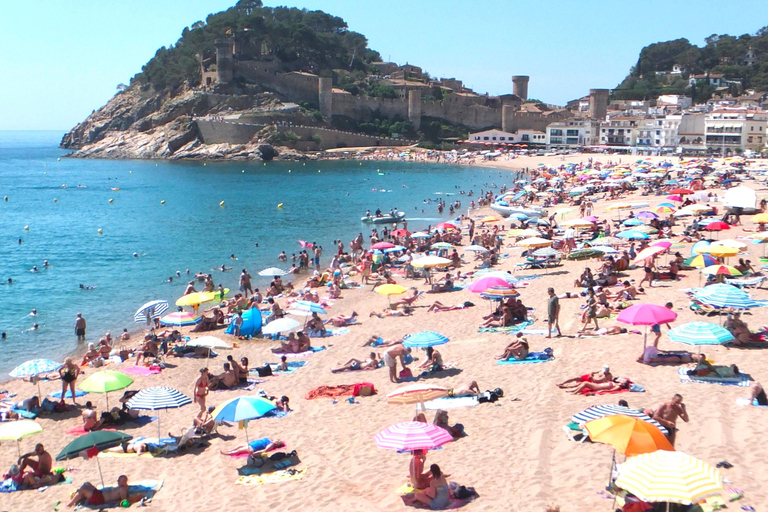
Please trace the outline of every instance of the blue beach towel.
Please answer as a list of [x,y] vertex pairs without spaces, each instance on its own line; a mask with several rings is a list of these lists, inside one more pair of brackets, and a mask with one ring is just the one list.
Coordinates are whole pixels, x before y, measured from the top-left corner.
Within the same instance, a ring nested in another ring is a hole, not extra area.
[[[283,371],[279,371],[275,368],[281,363],[264,363],[272,367],[272,372],[276,374],[289,374],[294,372],[307,364],[307,361],[288,361],[286,362],[288,370]],[[257,373],[257,370],[251,368],[250,372]]]
[[552,361],[555,359],[551,348],[548,348],[543,351],[539,352],[530,352],[527,357],[523,360],[510,359],[504,360],[499,360],[498,364],[502,365],[513,364],[519,364],[540,363]]
[[752,380],[753,380],[750,375],[742,373],[739,376],[731,378],[717,377],[708,377],[690,376],[686,373],[690,368],[683,367],[678,368],[678,373],[680,377],[680,382],[691,383],[689,382],[706,383],[712,383],[722,385],[730,385],[742,387],[749,387]]
[[768,406],[765,406],[759,405],[756,399],[753,400],[747,397],[741,397],[736,399],[736,404],[740,406],[752,406],[761,408],[766,409],[768,409]]
[[[48,395],[49,397],[61,399],[61,391],[58,391],[50,393]],[[78,389],[75,394],[76,397],[81,397],[87,394],[87,393],[83,391]],[[72,394],[70,389],[68,389],[66,393],[66,398],[72,399]]]

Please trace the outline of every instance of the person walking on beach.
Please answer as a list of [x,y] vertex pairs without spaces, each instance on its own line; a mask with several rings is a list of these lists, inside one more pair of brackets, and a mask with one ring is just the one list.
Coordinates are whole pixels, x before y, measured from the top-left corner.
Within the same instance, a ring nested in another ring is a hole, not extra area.
[[[661,326],[658,324],[654,324],[651,329],[655,336],[653,344],[654,347],[657,348],[661,337]],[[673,303],[668,301],[665,305],[666,309],[673,310]],[[672,327],[668,324],[666,324],[668,331]]]
[[244,268],[240,276],[239,283],[239,288],[244,294],[247,299],[249,291],[253,296],[253,291],[251,285],[251,275]]
[[559,320],[560,308],[559,299],[555,293],[554,288],[550,287],[547,290],[549,297],[547,309],[548,313],[548,333],[547,338],[551,338],[553,324],[557,331],[557,337],[563,336],[562,335],[559,325]]
[[674,447],[677,428],[676,423],[678,416],[685,422],[689,422],[689,417],[681,394],[675,394],[671,400],[658,407],[656,411],[649,411],[649,416],[668,430],[667,438]]
[[194,398],[194,402],[198,404],[200,408],[197,418],[202,418],[202,417],[206,410],[206,399],[209,389],[208,368],[200,368],[200,375],[195,383],[193,392]]
[[85,341],[86,337],[86,321],[82,315],[82,313],[77,313],[77,316],[75,326],[75,332],[77,336],[77,341]]

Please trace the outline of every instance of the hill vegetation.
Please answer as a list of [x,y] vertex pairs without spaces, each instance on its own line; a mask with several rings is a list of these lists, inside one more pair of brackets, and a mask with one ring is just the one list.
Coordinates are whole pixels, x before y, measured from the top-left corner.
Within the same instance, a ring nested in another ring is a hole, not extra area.
[[[691,44],[686,38],[652,44],[642,49],[637,62],[623,82],[612,91],[615,99],[639,100],[654,99],[663,94],[691,94],[697,102],[708,100],[716,89],[703,80],[691,85],[689,79],[691,75],[722,74],[729,83],[730,92],[736,94],[747,89],[754,89],[758,91],[768,91],[768,27],[764,27],[754,35],[746,34],[737,37],[728,35],[712,35],[705,39],[705,45],[701,47]],[[671,74],[676,65],[683,71],[679,74]]]

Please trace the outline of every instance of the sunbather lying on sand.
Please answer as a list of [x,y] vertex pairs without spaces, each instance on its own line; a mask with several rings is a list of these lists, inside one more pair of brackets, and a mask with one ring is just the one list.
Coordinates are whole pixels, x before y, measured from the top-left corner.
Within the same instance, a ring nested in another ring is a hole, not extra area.
[[476,396],[481,393],[477,381],[472,380],[470,383],[463,386],[452,388],[454,389],[449,390],[448,395],[450,397],[455,397]]
[[72,507],[85,499],[89,505],[96,506],[103,505],[107,503],[120,503],[126,499],[130,503],[134,503],[140,501],[143,495],[129,495],[129,489],[127,476],[121,474],[118,479],[116,488],[108,488],[100,490],[89,482],[85,482],[77,491],[67,506]]
[[370,317],[377,316],[375,317],[381,318],[393,316],[411,316],[413,313],[413,308],[405,306],[402,310],[385,309],[381,313],[371,312]]
[[377,335],[373,335],[363,344],[363,348],[368,346],[373,347],[388,347],[400,344],[402,344],[402,338],[395,338],[384,341],[381,337]]
[[665,364],[688,363],[692,362],[699,356],[683,351],[670,352],[664,351],[660,351],[652,345],[649,345],[644,351],[642,356],[637,361],[647,364]]
[[617,378],[613,380],[605,382],[597,383],[587,381],[581,383],[572,390],[568,391],[573,394],[581,394],[584,390],[593,391],[605,391],[603,392],[617,391],[623,389],[628,389],[631,383],[628,379],[622,378]]
[[334,373],[345,371],[367,370],[376,369],[380,366],[380,361],[375,352],[371,352],[369,358],[362,361],[354,358],[332,370],[330,370]]
[[327,323],[331,323],[334,327],[343,327],[355,323],[356,319],[358,315],[355,311],[349,316],[340,315],[333,318],[329,319]]
[[608,366],[603,366],[602,370],[594,372],[590,374],[586,374],[579,377],[569,379],[556,385],[562,389],[574,388],[583,382],[602,383],[612,381],[613,377]]
[[233,456],[247,453],[250,454],[256,454],[263,452],[271,451],[285,446],[284,442],[280,440],[271,441],[270,439],[266,438],[254,440],[245,445],[240,445],[235,448],[228,450],[220,450],[220,454]]
[[697,363],[696,367],[689,370],[688,375],[696,377],[718,377],[729,378],[741,376],[738,366],[734,365],[727,366],[723,365],[713,365],[707,361],[706,356],[704,353],[694,356],[693,360]]
[[436,301],[426,310],[429,312],[436,312],[458,310],[473,306],[473,304],[467,301],[461,304],[453,305],[445,305],[438,301]]

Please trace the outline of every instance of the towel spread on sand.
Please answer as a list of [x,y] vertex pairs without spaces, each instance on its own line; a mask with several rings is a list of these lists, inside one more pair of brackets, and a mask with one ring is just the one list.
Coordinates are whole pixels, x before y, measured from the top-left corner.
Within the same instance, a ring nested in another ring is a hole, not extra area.
[[138,366],[134,365],[123,369],[123,372],[133,374],[145,376],[154,375],[161,373],[161,370],[156,368],[151,368],[143,366]]
[[235,482],[236,485],[243,485],[247,486],[256,485],[261,485],[271,483],[278,483],[291,480],[298,480],[302,479],[308,468],[304,468],[299,470],[291,469],[282,470],[263,475],[240,476]]
[[[149,499],[153,498],[155,494],[161,490],[164,482],[163,480],[142,480],[140,481],[136,481],[129,484],[129,494],[141,494]],[[113,508],[119,505],[113,502],[97,506],[85,504],[78,505],[74,510],[78,510],[83,508],[94,509]],[[98,486],[99,490],[114,489],[114,486],[104,487]]]
[[477,397],[473,396],[466,396],[464,397],[444,397],[425,402],[424,405],[427,410],[444,410],[467,407],[475,407],[479,404]]
[[548,348],[543,351],[539,352],[530,352],[525,359],[521,360],[517,360],[513,358],[505,360],[498,360],[498,365],[521,364],[536,363],[540,363],[552,361],[555,359],[551,348]]
[[146,458],[150,459],[154,457],[151,452],[143,452],[142,454],[138,454],[134,452],[128,453],[115,452],[107,451],[100,451],[97,456],[99,458],[118,458],[122,459],[139,458]]
[[[49,397],[61,399],[61,391],[57,391],[48,394]],[[80,397],[86,395],[87,393],[83,391],[78,389],[75,393],[75,397]],[[72,399],[72,394],[71,389],[68,389],[66,393],[66,398]]]
[[355,385],[339,385],[337,386],[320,386],[308,392],[305,398],[309,400],[311,399],[324,398],[334,398],[344,396],[353,396]]
[[740,406],[753,406],[765,409],[768,409],[768,406],[765,406],[759,405],[756,399],[753,400],[747,397],[741,397],[736,399],[736,404]]
[[[288,370],[281,371],[276,369],[280,363],[264,363],[269,365],[272,369],[273,374],[290,374],[294,372],[307,364],[307,361],[291,361],[287,363]],[[256,372],[254,368],[250,372]]]
[[[0,493],[9,493],[23,490],[18,487],[18,484],[10,478],[4,481],[0,481]],[[73,483],[72,478],[66,476],[65,480],[55,485],[64,484],[69,484]],[[33,489],[41,492],[47,489],[47,487],[41,487],[43,488]]]
[[511,326],[503,327],[482,327],[478,329],[478,332],[485,333],[496,333],[500,332],[509,333],[515,333],[524,329],[533,324],[533,322],[529,320]]
[[697,376],[691,376],[686,373],[690,369],[686,367],[680,367],[678,370],[678,374],[680,378],[680,382],[691,383],[689,382],[706,383],[713,383],[721,385],[730,385],[742,387],[749,387],[752,379],[750,375],[742,373],[738,376],[734,377],[713,377],[707,376],[703,377]]
[[329,337],[341,335],[350,332],[348,328],[344,327],[340,327],[342,328],[330,329],[326,330],[322,336],[319,332],[314,331],[310,331],[308,335],[311,338],[325,337]]
[[288,358],[301,358],[306,357],[312,354],[326,349],[325,345],[320,347],[313,347],[309,350],[303,352],[297,353],[288,353],[280,354],[285,356]]
[[[82,425],[78,425],[78,426],[71,429],[65,431],[65,433],[70,435],[81,436],[89,433],[89,431],[86,431]],[[101,430],[108,431],[116,431],[116,429],[109,428],[101,429]]]

